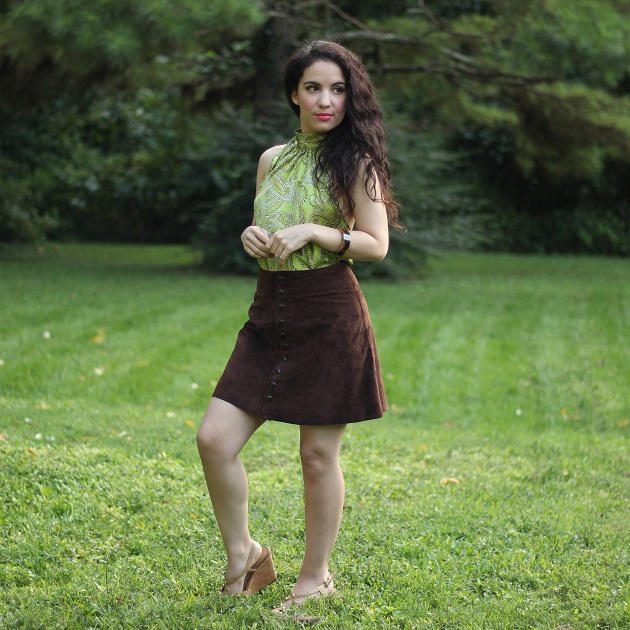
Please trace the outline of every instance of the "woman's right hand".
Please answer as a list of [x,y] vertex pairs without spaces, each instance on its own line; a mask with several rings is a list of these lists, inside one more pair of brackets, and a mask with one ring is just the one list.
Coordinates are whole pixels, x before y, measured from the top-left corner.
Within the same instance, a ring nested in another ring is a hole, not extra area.
[[256,225],[253,225],[246,228],[241,235],[241,239],[245,252],[250,256],[254,258],[267,258],[274,257],[270,250],[266,247],[266,243],[269,239],[269,235],[266,230]]

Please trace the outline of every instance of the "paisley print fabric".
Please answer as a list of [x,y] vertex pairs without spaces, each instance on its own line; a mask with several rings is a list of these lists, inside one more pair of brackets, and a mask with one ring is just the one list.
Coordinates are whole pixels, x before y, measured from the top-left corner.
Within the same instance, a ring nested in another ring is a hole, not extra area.
[[[307,134],[297,131],[294,136],[275,156],[263,180],[254,204],[255,223],[272,234],[281,229],[304,223],[313,223],[335,228],[349,229],[341,208],[330,197],[326,189],[325,181],[316,186],[313,177],[316,153],[324,134]],[[318,269],[338,263],[342,258],[310,241],[303,247],[290,255],[282,268],[283,271],[297,271]],[[268,271],[280,271],[279,262],[273,258],[257,259],[262,269]]]

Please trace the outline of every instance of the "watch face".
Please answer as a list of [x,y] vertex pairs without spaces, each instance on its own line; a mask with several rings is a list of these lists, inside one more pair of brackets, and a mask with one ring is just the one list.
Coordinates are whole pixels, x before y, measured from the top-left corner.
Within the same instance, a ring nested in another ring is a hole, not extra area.
[[349,232],[345,231],[346,230],[341,230],[342,237],[342,241],[340,249],[337,253],[340,255],[344,255],[346,251],[347,251],[349,247],[351,242],[351,238]]

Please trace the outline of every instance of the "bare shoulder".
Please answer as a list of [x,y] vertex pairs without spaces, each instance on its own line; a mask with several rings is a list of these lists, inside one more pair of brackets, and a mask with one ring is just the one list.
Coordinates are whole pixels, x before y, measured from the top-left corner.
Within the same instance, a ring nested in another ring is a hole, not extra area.
[[285,145],[278,145],[268,149],[261,155],[259,163],[260,166],[265,166],[265,171],[268,167],[275,156]]
[[285,145],[277,145],[266,150],[261,156],[259,162],[257,176],[257,190],[259,189],[263,179],[274,157]]

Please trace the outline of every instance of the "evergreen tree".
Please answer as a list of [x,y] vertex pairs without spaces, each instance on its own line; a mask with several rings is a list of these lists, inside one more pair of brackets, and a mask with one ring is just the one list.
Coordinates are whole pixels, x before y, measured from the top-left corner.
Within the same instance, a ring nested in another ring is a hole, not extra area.
[[[149,79],[174,78],[168,71],[173,56],[177,61],[190,60],[236,39],[247,37],[264,16],[257,1],[244,0],[93,0],[87,4],[78,0],[7,0],[0,3],[0,104],[32,105],[69,92],[80,94],[92,86],[115,79],[128,85]],[[182,64],[175,70],[183,71],[187,64]]]
[[[296,123],[284,104],[280,82],[285,57],[305,40],[324,38],[340,41],[361,55],[370,69],[387,111],[395,181],[410,231],[396,249],[404,266],[414,247],[464,243],[531,251],[589,251],[630,254],[630,192],[625,174],[630,162],[630,18],[626,4],[617,0],[431,0],[314,0],[298,3],[287,0],[231,1],[203,0],[96,0],[87,7],[76,0],[0,1],[0,239],[49,233],[55,221],[70,235],[93,208],[95,222],[109,203],[121,211],[109,218],[130,238],[137,238],[153,220],[163,226],[150,239],[171,231],[184,238],[198,227],[196,238],[212,261],[225,260],[228,268],[238,267],[225,250],[251,218],[251,192],[257,157],[265,147],[285,139]],[[139,229],[130,229],[125,217],[136,213]],[[188,217],[177,229],[167,216]]]

